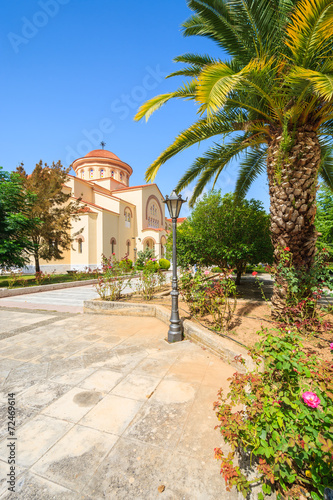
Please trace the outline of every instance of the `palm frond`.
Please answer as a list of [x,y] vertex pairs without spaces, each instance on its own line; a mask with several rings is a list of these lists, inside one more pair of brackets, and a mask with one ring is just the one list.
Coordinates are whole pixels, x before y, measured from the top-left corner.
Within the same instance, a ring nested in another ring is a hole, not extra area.
[[196,35],[208,37],[217,43],[222,49],[227,50],[230,55],[238,57],[242,56],[247,58],[251,57],[252,51],[243,35],[242,31],[237,28],[237,20],[230,6],[225,2],[210,0],[199,1],[195,0],[188,0],[188,7],[197,13],[182,24],[184,36],[189,36]]
[[296,82],[300,80],[305,80],[310,83],[311,83],[314,91],[323,101],[330,101],[333,96],[333,72],[330,74],[325,74],[321,72],[303,68],[296,65],[289,74],[288,79],[292,84],[295,79]]
[[331,141],[325,140],[320,140],[321,152],[321,162],[319,170],[319,174],[324,181],[325,185],[333,191],[333,145]]
[[252,150],[246,153],[245,159],[241,162],[239,175],[236,184],[235,193],[237,198],[243,198],[247,193],[251,185],[256,178],[260,175],[265,172],[266,168],[266,162],[267,146],[259,146],[261,147]]
[[286,31],[286,44],[293,54],[296,64],[308,68],[310,64],[331,46],[331,41],[333,34],[333,5],[332,0],[302,0],[297,3]]
[[189,202],[192,207],[195,201],[202,192],[205,186],[214,178],[214,183],[217,181],[218,177],[222,171],[232,160],[237,158],[242,152],[249,148],[260,145],[260,137],[245,133],[235,138],[229,143],[221,145],[216,144],[205,153],[204,156],[197,158],[190,168],[185,173],[178,183],[175,191],[178,192],[189,185],[193,181],[198,177],[198,181],[196,185],[190,202]]
[[144,117],[148,120],[152,113],[154,112],[171,99],[173,98],[177,98],[194,99],[196,86],[196,82],[197,81],[193,80],[187,84],[185,84],[176,91],[165,94],[160,95],[153,98],[145,102],[139,109],[137,113],[134,118],[134,120],[138,121]]
[[222,112],[216,115],[210,120],[206,118],[200,119],[190,127],[179,134],[174,141],[147,169],[145,177],[147,181],[152,181],[155,177],[161,165],[178,153],[189,147],[202,141],[217,135],[227,134],[232,132],[237,129],[237,123],[242,130],[244,130],[242,126],[246,120],[246,115],[237,109],[236,111],[226,114]]

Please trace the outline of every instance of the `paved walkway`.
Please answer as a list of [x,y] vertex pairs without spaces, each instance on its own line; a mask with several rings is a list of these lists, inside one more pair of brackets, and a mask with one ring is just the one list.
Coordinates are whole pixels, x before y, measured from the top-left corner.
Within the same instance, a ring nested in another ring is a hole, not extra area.
[[48,291],[10,297],[0,298],[0,307],[18,307],[26,309],[39,309],[62,312],[78,313],[83,311],[83,301],[97,298],[98,295],[95,289],[94,285],[85,285],[79,287]]
[[[0,499],[59,500],[139,499],[236,500],[237,492],[226,492],[223,479],[219,474],[219,464],[213,457],[215,447],[222,444],[219,432],[213,428],[218,422],[212,409],[219,387],[227,387],[227,379],[236,370],[189,341],[170,345],[166,343],[167,326],[155,318],[118,317],[0,308],[0,379],[2,404],[0,442]],[[7,424],[7,394],[15,392],[16,408],[16,493],[7,492],[6,475],[10,472],[7,460],[10,453]],[[46,292],[61,299],[69,290],[57,292]],[[14,298],[17,305],[32,296]],[[93,290],[83,287],[88,295]]]

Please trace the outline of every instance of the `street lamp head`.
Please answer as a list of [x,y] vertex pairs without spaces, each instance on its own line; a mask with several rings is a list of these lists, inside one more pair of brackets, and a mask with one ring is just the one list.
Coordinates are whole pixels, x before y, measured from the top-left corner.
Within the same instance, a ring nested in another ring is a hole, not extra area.
[[179,217],[179,215],[181,208],[182,204],[186,202],[188,200],[183,200],[180,193],[178,196],[174,190],[169,197],[167,194],[165,201],[164,199],[164,203],[166,203],[171,218],[174,219]]

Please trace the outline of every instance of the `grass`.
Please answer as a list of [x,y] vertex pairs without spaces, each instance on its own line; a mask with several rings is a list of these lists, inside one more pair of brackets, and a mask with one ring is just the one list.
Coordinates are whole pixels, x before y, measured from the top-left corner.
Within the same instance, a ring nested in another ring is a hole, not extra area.
[[59,283],[63,283],[75,281],[82,281],[96,278],[96,274],[85,274],[60,274],[52,275],[41,283],[36,282],[35,275],[15,275],[15,279],[9,276],[0,276],[0,288],[11,288],[28,287],[32,286]]

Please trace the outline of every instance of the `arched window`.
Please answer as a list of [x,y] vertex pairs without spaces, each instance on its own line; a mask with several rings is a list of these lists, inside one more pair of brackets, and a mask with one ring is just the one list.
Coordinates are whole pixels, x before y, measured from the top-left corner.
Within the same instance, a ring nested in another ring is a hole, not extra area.
[[84,170],[82,170],[81,174],[81,178],[84,179],[85,175]]
[[151,195],[148,200],[146,206],[146,219],[147,227],[156,228],[162,227],[163,215],[162,209],[160,204],[156,196],[152,195]]
[[131,226],[131,215],[132,217],[131,211],[129,207],[126,207],[124,211],[125,221],[125,227],[130,228]]
[[120,173],[120,181],[124,180],[123,179],[123,175],[124,174]]
[[115,238],[111,238],[110,242],[111,246],[111,254],[112,256],[115,252],[116,243],[116,239]]
[[94,174],[94,170],[92,169],[90,169],[90,172],[89,177],[92,178],[93,178]]
[[100,172],[100,178],[104,178],[104,169],[101,169]]
[[111,178],[114,178],[114,172],[112,169],[111,174]]

